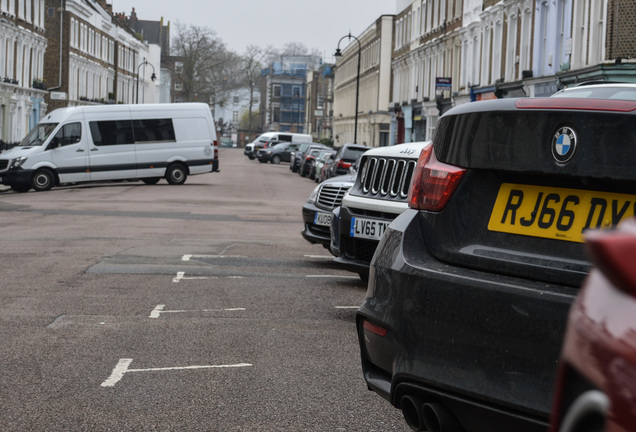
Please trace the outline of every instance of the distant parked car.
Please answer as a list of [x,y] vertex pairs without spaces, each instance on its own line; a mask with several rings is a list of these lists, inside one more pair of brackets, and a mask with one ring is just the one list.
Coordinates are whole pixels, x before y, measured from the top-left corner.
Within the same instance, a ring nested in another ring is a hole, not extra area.
[[321,168],[324,163],[324,158],[336,152],[332,149],[326,149],[320,151],[312,163],[308,176],[312,180],[316,181],[320,173]]
[[292,153],[290,159],[290,170],[293,172],[297,172],[308,151],[311,149],[321,148],[326,149],[331,148],[325,145],[317,143],[304,143],[299,146],[298,150]]
[[255,159],[258,148],[263,148],[266,142],[311,142],[312,138],[311,135],[303,134],[280,132],[265,132],[259,136],[252,142],[245,146],[244,153],[250,160]]
[[321,183],[315,188],[302,208],[302,212],[304,224],[303,237],[309,242],[313,244],[318,243],[329,249],[330,239],[330,227],[333,210],[340,206],[343,197],[354,183],[355,178],[355,174],[348,174],[329,179]]
[[298,172],[301,177],[306,177],[310,175],[312,166],[313,166],[315,160],[321,152],[327,150],[331,150],[327,147],[310,147],[307,151],[302,160],[298,168]]
[[347,173],[352,163],[357,159],[365,152],[372,148],[367,146],[352,144],[344,144],[343,146],[337,149],[333,159],[329,164],[328,177],[331,177]]
[[636,426],[636,280],[636,220],[632,219],[622,224],[615,232],[590,232],[586,237],[586,251],[595,267],[589,274],[571,309],[561,356],[552,414],[551,432],[612,431],[633,431]]
[[281,162],[289,162],[290,160],[291,152],[297,150],[300,144],[298,143],[278,143],[271,147],[259,149],[256,156],[260,162],[265,163],[270,162],[273,164],[278,164]]

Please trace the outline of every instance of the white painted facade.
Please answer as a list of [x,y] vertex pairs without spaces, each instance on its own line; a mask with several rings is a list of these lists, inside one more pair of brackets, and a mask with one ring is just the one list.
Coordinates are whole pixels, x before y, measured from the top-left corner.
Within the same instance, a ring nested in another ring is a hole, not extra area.
[[0,140],[9,143],[21,140],[46,112],[46,104],[44,98],[46,91],[36,87],[43,87],[44,56],[47,46],[44,21],[44,0],[0,0]]

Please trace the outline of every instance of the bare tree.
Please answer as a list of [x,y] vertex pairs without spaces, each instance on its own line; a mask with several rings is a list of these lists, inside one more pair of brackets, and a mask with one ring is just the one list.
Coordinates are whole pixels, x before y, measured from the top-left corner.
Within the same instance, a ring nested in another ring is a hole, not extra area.
[[172,54],[180,59],[183,64],[182,70],[175,73],[183,86],[183,90],[186,101],[223,102],[231,90],[241,84],[236,80],[236,69],[240,63],[237,55],[228,50],[222,40],[210,28],[191,25],[183,25],[176,23],[177,32],[172,42]]
[[262,70],[264,66],[263,62],[268,54],[268,51],[257,46],[253,45],[249,45],[246,49],[246,51],[242,58],[243,85],[248,91],[249,96],[248,111],[248,131],[253,131],[254,125],[253,121],[255,117],[253,106],[256,102],[257,93],[262,74]]

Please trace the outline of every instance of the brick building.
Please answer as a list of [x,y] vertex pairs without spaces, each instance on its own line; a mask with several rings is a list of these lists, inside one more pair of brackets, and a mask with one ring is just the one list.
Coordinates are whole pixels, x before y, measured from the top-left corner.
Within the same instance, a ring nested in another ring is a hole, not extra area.
[[60,9],[60,2],[53,0],[46,0],[46,16],[45,23],[49,44],[45,56],[45,65],[44,76],[51,94],[47,97],[50,110],[61,107],[97,103],[135,103],[139,84],[137,77],[140,65],[150,57],[149,46],[137,37],[120,15],[113,16],[111,6],[104,0],[66,0]]
[[47,40],[45,36],[45,0],[0,0],[0,142],[11,143],[21,140],[32,127],[39,122],[41,116],[46,110],[45,95],[47,94],[44,80],[44,58],[47,47]]

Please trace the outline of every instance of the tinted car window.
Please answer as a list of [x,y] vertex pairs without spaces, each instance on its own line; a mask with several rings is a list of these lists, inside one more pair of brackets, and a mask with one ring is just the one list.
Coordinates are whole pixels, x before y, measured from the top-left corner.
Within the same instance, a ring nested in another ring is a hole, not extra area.
[[133,120],[133,125],[135,140],[135,142],[146,142],[169,141],[175,141],[175,134],[172,119],[142,119],[138,120]]
[[111,121],[106,121],[90,122],[89,125],[93,142],[96,146],[109,145],[134,144],[134,137],[132,123],[130,120],[113,120]]
[[355,160],[361,155],[369,149],[363,148],[353,148],[349,147],[344,150],[342,157],[345,159]]

